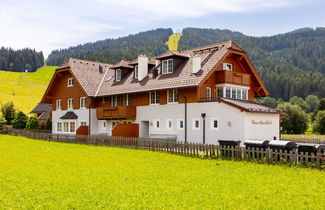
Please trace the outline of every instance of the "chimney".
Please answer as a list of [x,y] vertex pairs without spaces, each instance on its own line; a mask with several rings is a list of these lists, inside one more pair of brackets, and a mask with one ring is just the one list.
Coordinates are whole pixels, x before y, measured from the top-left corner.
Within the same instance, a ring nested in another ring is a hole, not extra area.
[[196,55],[193,57],[192,65],[193,69],[192,67],[192,73],[194,74],[198,73],[201,69],[201,57]]
[[138,81],[140,81],[144,79],[148,74],[148,58],[144,55],[139,55],[138,58]]

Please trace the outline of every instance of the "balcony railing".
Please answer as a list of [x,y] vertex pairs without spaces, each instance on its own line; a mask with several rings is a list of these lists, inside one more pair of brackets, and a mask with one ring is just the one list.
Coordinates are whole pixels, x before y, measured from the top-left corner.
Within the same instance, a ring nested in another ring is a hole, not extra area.
[[235,72],[231,71],[224,70],[220,70],[216,72],[216,83],[219,84],[227,83],[228,84],[234,84],[239,85],[250,86],[250,75],[248,74]]
[[113,119],[120,120],[135,120],[136,116],[136,107],[134,106],[118,106],[114,107],[101,107],[97,108],[97,118],[100,120],[115,120]]

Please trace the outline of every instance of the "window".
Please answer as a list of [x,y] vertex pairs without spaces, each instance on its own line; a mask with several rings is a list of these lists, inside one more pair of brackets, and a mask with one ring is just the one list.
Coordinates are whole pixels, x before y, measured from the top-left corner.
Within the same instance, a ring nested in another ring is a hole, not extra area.
[[198,119],[193,119],[192,129],[200,129],[200,120]]
[[75,132],[75,122],[70,122],[70,132]]
[[172,120],[168,119],[166,121],[166,128],[170,130],[171,128],[172,130]]
[[73,85],[73,78],[68,78],[67,82],[67,86],[70,87],[74,86]]
[[158,120],[154,120],[154,128],[159,129],[160,129],[160,121]]
[[80,124],[80,126],[87,126],[87,122],[85,121],[81,121]]
[[64,127],[63,126],[64,130],[62,131],[66,132],[69,132],[69,122],[65,122],[63,123]]
[[218,95],[216,96],[220,97],[224,97],[224,93],[222,92],[224,92],[224,88],[223,87],[219,87],[218,89],[217,87],[217,93]]
[[73,109],[73,98],[69,98],[68,101],[68,109]]
[[103,123],[103,128],[105,129],[107,127],[106,122],[105,120]]
[[242,98],[243,100],[247,100],[248,98],[248,90],[243,90],[242,93]]
[[236,98],[238,99],[242,99],[241,92],[242,90],[238,88],[236,90]]
[[232,64],[228,63],[223,63],[223,69],[228,71],[232,71]]
[[118,124],[120,123],[117,121],[113,121],[112,124],[112,129]]
[[211,121],[211,129],[214,130],[218,129],[219,127],[218,119],[216,118],[212,118]]
[[226,87],[226,97],[229,98],[231,97],[231,87]]
[[168,90],[168,103],[178,103],[178,90],[176,89],[171,89],[173,90]]
[[206,87],[206,100],[209,101],[211,100],[211,94],[212,96],[211,87]]
[[62,108],[62,104],[61,99],[57,99],[59,100],[56,100],[56,108],[57,110],[61,110]]
[[57,122],[57,132],[62,132],[62,122]]
[[124,106],[130,106],[131,104],[131,96],[128,94],[126,94],[123,96]]
[[80,100],[80,109],[85,109],[86,107],[86,97],[81,97]]
[[236,98],[236,89],[235,88],[231,88],[231,98],[237,99]]
[[184,120],[180,119],[182,120],[178,120],[177,123],[177,128],[180,129],[184,129]]
[[118,97],[116,96],[111,96],[111,106],[117,106],[118,104]]
[[160,102],[160,96],[158,91],[152,91],[154,92],[150,92],[150,104],[159,104]]
[[134,69],[134,78],[137,79],[138,79],[138,65],[136,65]]
[[117,69],[116,72],[116,80],[115,78],[116,82],[122,81],[121,80],[121,69]]
[[162,74],[168,74],[173,73],[173,59],[169,59],[167,60],[163,60],[162,63]]

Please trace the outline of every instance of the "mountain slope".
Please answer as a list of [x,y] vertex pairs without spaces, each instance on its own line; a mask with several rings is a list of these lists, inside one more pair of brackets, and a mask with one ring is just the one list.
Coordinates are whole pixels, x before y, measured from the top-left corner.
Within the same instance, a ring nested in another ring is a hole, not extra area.
[[131,60],[136,58],[140,54],[145,54],[148,56],[158,55],[162,53],[168,49],[165,43],[173,33],[172,29],[157,29],[115,39],[108,39],[76,46],[65,49],[52,51],[47,60],[47,65],[60,65],[66,60],[71,57],[90,60],[111,63],[115,63],[122,59],[126,59]]
[[53,75],[56,68],[55,66],[46,66],[32,73],[20,73],[16,72],[0,71],[0,103],[4,104],[9,101],[13,101],[16,108],[28,114],[40,101]]

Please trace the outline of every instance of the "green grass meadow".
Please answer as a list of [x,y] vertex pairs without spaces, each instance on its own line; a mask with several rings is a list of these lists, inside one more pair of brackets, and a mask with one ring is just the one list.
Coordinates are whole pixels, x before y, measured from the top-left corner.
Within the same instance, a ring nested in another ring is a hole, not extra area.
[[56,66],[45,66],[37,71],[30,73],[11,72],[5,71],[0,71],[0,103],[5,103],[9,101],[13,101],[16,108],[23,112],[28,113],[34,108],[41,99],[54,73]]
[[0,135],[0,209],[14,209],[18,208],[31,209],[96,209],[100,208],[115,209],[119,208],[142,209],[265,209],[324,209],[325,199],[325,172],[320,170],[283,166],[276,166],[245,162],[191,158],[156,152],[118,148],[70,144],[33,140],[22,137]]

